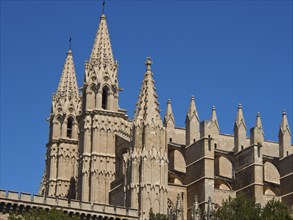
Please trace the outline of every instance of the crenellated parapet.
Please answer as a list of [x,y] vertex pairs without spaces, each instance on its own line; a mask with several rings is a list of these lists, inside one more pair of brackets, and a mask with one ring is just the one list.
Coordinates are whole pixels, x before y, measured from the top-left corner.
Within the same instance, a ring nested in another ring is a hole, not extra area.
[[63,198],[34,195],[26,193],[21,193],[10,191],[0,190],[0,211],[1,209],[0,217],[5,216],[5,213],[13,212],[20,215],[25,213],[32,209],[38,208],[46,210],[54,208],[62,210],[72,216],[77,216],[81,218],[86,216],[92,219],[107,219],[111,218],[116,219],[138,219],[138,211],[134,209],[114,206],[103,204],[92,203],[82,202],[75,200],[61,199]]

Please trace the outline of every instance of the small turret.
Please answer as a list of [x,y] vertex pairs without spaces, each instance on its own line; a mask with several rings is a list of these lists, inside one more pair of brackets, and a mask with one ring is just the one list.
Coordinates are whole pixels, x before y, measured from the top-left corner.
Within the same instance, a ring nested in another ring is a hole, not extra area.
[[285,157],[291,154],[292,154],[291,137],[291,133],[288,122],[287,116],[285,111],[283,111],[282,116],[282,121],[280,126],[279,135],[279,147],[280,145],[279,154],[280,158]]
[[186,118],[185,125],[186,123],[186,146],[187,146],[199,140],[200,136],[200,131],[199,129],[200,125],[200,121],[196,107],[194,99],[194,96],[191,97],[190,105]]
[[264,141],[264,133],[261,120],[260,113],[258,112],[257,114],[255,126],[254,127],[250,129],[250,144],[253,145],[251,144],[263,143]]
[[168,98],[167,106],[166,115],[165,113],[164,122],[164,126],[167,127],[173,127],[174,129],[175,125],[175,121],[173,113],[171,104],[171,100],[169,99]]
[[235,152],[237,152],[243,149],[245,149],[244,148],[246,144],[246,127],[245,123],[242,109],[242,105],[240,104],[239,104],[236,118],[234,126],[234,142]]

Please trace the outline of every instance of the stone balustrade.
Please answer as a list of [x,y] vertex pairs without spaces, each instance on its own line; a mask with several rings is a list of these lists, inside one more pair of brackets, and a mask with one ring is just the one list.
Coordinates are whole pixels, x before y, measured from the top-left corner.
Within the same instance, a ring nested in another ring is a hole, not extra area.
[[109,205],[100,204],[85,202],[81,202],[77,200],[71,200],[60,198],[49,197],[45,197],[40,195],[35,195],[27,193],[21,193],[10,191],[0,190],[0,212],[3,215],[11,211],[16,212],[20,214],[27,211],[31,208],[36,208],[49,209],[54,208],[62,210],[72,215],[76,215],[83,219],[95,220],[96,219],[114,219],[118,220],[127,219],[138,219],[138,211],[135,209],[128,208]]

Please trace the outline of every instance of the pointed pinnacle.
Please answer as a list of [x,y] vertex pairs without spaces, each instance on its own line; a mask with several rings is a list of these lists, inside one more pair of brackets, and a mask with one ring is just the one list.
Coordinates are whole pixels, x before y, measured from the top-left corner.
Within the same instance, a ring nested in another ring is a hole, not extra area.
[[245,127],[246,127],[243,114],[242,105],[240,104],[239,103],[238,108],[236,119],[236,123],[238,127],[241,123],[243,123]]
[[167,104],[166,117],[173,116],[172,105],[171,106],[171,101],[169,98]]
[[257,112],[257,115],[255,127],[260,128],[262,128],[262,124],[260,114],[260,112]]
[[282,117],[281,128],[283,131],[287,130],[285,129],[290,127],[289,126],[287,116],[285,110],[284,110],[282,114]]
[[192,94],[190,101],[190,105],[188,113],[190,117],[192,114],[197,114],[196,105],[195,104],[194,97]]

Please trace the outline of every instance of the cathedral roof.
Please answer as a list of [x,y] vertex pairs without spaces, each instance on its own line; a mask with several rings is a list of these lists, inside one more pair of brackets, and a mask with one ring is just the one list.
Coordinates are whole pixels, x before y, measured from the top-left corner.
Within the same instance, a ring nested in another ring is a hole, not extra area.
[[148,57],[145,64],[146,64],[146,70],[142,84],[139,97],[138,98],[137,106],[136,107],[134,120],[135,124],[140,124],[142,121],[145,124],[158,126],[162,126],[162,122],[161,118],[160,113],[159,103],[157,99],[158,97],[156,93],[156,89],[154,83],[153,74],[151,70],[151,67],[152,63],[151,58]]

